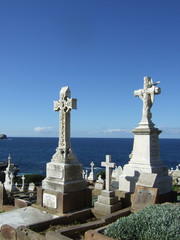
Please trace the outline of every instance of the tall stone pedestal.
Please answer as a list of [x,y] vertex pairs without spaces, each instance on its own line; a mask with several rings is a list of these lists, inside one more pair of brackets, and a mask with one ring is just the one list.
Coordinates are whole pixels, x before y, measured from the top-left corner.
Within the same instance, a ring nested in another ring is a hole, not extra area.
[[[143,126],[139,124],[140,126],[136,128],[132,131],[134,134],[134,141],[133,150],[130,155],[130,159],[129,163],[125,165],[123,169],[123,174],[119,178],[119,190],[129,192],[134,192],[136,184],[137,183],[141,173],[147,173],[149,178],[151,178],[151,173],[154,180],[154,182],[152,182],[152,186],[146,185],[147,178],[143,181],[141,178],[141,182],[143,182],[143,186],[158,188],[159,194],[163,194],[172,191],[172,180],[170,176],[168,176],[168,169],[162,162],[160,158],[159,135],[162,132],[156,128],[147,125]],[[156,177],[153,176],[156,174]]]
[[60,92],[60,97],[59,101],[54,101],[54,111],[60,111],[59,124],[59,143],[55,153],[52,158],[51,162],[47,163],[46,174],[46,178],[42,182],[42,189],[38,189],[37,200],[37,205],[58,213],[63,213],[78,210],[84,208],[91,207],[91,191],[86,188],[86,181],[83,177],[82,170],[82,165],[78,163],[78,161],[71,148],[70,137],[70,113],[71,109],[76,109],[76,99],[70,98],[70,89],[67,87],[63,87]]

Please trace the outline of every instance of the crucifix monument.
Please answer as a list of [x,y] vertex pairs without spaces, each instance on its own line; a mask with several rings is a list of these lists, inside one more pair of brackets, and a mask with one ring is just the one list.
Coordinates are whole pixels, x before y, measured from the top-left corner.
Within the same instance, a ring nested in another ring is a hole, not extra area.
[[106,155],[106,162],[102,162],[101,165],[102,166],[106,168],[106,181],[105,190],[101,191],[101,195],[98,196],[98,200],[94,205],[94,210],[102,214],[102,215],[106,215],[112,213],[121,209],[121,207],[122,207],[120,202],[118,202],[118,197],[116,196],[114,191],[110,190],[111,180],[111,168],[113,168],[115,167],[115,163],[112,163],[111,160],[111,155]]
[[[71,146],[70,137],[70,114],[71,110],[77,108],[77,99],[71,98],[71,93],[69,87],[63,87],[60,92],[60,97],[59,101],[54,101],[54,111],[59,111],[59,140],[57,149],[51,160],[51,162],[47,163],[46,178],[42,182],[42,190],[39,189],[39,196],[43,195],[43,200],[40,196],[38,200],[37,199],[37,204],[44,207],[53,209],[58,212],[62,213],[75,210],[79,208],[87,207],[89,203],[90,196],[89,189],[86,188],[86,181],[82,175],[82,165],[78,163],[78,161],[76,157],[73,153]],[[81,200],[78,204],[76,199],[79,199],[79,194],[81,196]]]
[[13,168],[11,162],[11,157],[9,154],[8,161],[8,165],[5,171],[4,170],[5,175],[5,179],[4,186],[7,191],[12,192],[16,190],[16,187],[13,180],[14,180],[14,176],[13,172],[14,174]]
[[[134,141],[132,153],[130,155],[130,160],[128,164],[124,165],[123,173],[119,178],[119,190],[133,193],[135,189],[136,184],[138,184],[138,180],[141,174],[147,178],[144,181],[144,186],[148,185],[149,182],[153,183],[151,187],[159,188],[159,194],[169,193],[172,189],[172,184],[171,179],[168,175],[168,169],[162,162],[160,156],[159,135],[162,131],[154,127],[155,125],[150,118],[152,118],[151,109],[154,102],[155,95],[160,94],[162,90],[156,85],[160,82],[153,84],[151,77],[144,77],[144,88],[139,90],[133,91],[135,96],[140,98],[143,102],[142,119],[138,127],[131,131],[134,133]],[[156,174],[156,178],[154,178],[154,174]],[[152,179],[150,179],[152,175]]]

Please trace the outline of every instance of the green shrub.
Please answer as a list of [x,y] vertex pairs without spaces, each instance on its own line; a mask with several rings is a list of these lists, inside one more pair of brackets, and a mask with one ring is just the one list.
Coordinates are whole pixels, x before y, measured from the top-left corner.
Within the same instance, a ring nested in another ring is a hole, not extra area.
[[101,171],[97,173],[96,177],[98,180],[98,178],[101,174],[101,177],[104,181],[105,179],[105,171]]
[[136,213],[132,214],[127,217],[120,218],[114,223],[109,226],[103,233],[108,236],[116,239],[127,240],[180,240],[180,205],[176,204],[170,204],[162,205],[158,204],[156,205],[149,206],[142,210]]
[[[38,183],[42,181],[45,177],[41,175],[37,174],[31,174],[27,175],[24,175],[25,179],[25,184],[28,184],[32,182],[34,183]],[[19,184],[23,183],[22,182],[22,176],[18,176],[15,180],[15,182],[17,182]]]

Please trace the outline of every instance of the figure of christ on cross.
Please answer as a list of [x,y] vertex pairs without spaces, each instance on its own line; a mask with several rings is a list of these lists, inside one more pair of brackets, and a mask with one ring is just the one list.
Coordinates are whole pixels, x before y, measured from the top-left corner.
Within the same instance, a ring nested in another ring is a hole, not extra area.
[[106,187],[105,185],[106,189],[105,190],[109,192],[110,191],[111,177],[111,168],[115,168],[115,163],[111,163],[111,155],[106,155],[106,162],[101,162],[101,166],[106,167]]
[[69,152],[71,148],[70,137],[70,111],[73,109],[77,109],[77,99],[69,98],[71,97],[71,93],[69,87],[63,87],[60,92],[60,97],[59,101],[54,101],[54,111],[58,111],[60,112],[59,121],[59,143],[58,147],[62,153],[66,156]]
[[152,79],[149,77],[144,77],[144,89],[141,89],[134,91],[134,95],[137,97],[141,98],[143,102],[142,121],[141,119],[140,125],[142,124],[149,125],[149,124],[154,126],[154,125],[151,120],[152,116],[151,111],[150,111],[154,101],[155,95],[157,95],[161,93],[161,89],[158,87],[155,86],[160,82],[158,82],[154,84],[153,83]]

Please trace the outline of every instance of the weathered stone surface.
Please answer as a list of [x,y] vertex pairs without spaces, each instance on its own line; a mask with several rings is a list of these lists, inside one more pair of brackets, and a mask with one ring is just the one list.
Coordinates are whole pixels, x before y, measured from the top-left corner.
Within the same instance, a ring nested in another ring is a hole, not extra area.
[[12,240],[16,240],[16,230],[12,227],[6,224],[2,226],[1,229],[1,240],[8,240],[6,239]]
[[136,211],[144,208],[149,205],[151,205],[157,203],[158,199],[158,189],[156,188],[150,188],[141,186],[137,186],[134,193],[132,204],[132,209]]
[[[60,97],[59,101],[54,101],[54,110],[60,112],[59,125],[59,142],[56,151],[51,160],[47,165],[46,178],[42,182],[42,190],[38,190],[37,194],[38,204],[55,210],[55,212],[59,211],[61,213],[65,213],[62,211],[71,211],[85,207],[89,206],[89,202],[83,200],[83,203],[78,206],[74,198],[77,193],[78,199],[81,193],[82,195],[82,199],[86,199],[87,192],[86,185],[86,181],[83,177],[82,170],[82,165],[78,163],[78,161],[72,150],[70,140],[70,111],[77,108],[76,104],[77,100],[70,98],[71,93],[69,87],[63,87],[60,92]],[[74,202],[70,201],[72,200],[67,197],[74,199]],[[47,192],[50,191],[50,193]]]
[[130,155],[130,159],[129,163],[125,165],[123,169],[123,174],[119,178],[119,190],[133,193],[135,189],[136,184],[139,178],[142,173],[147,174],[151,174],[148,176],[154,178],[153,174],[157,174],[155,187],[158,187],[159,191],[159,194],[163,194],[172,191],[172,182],[171,177],[168,176],[168,169],[162,162],[160,157],[159,138],[160,130],[154,127],[154,124],[151,120],[152,115],[150,110],[154,101],[155,95],[160,93],[160,89],[154,86],[158,84],[153,84],[152,79],[148,77],[144,77],[144,89],[136,90],[134,95],[140,97],[143,101],[143,109],[142,120],[139,124],[139,127],[135,128],[132,132],[135,134],[134,139],[133,150]]
[[23,225],[26,226],[32,225],[37,223],[53,219],[57,218],[58,216],[51,214],[48,213],[44,211],[44,212],[36,208],[28,207],[24,207],[26,208],[21,208],[6,212],[0,214],[0,227],[5,224],[7,224],[12,227],[16,229],[18,227]]
[[28,228],[24,226],[21,226],[16,229],[17,236],[17,240],[45,240],[45,237],[36,232],[31,230]]

